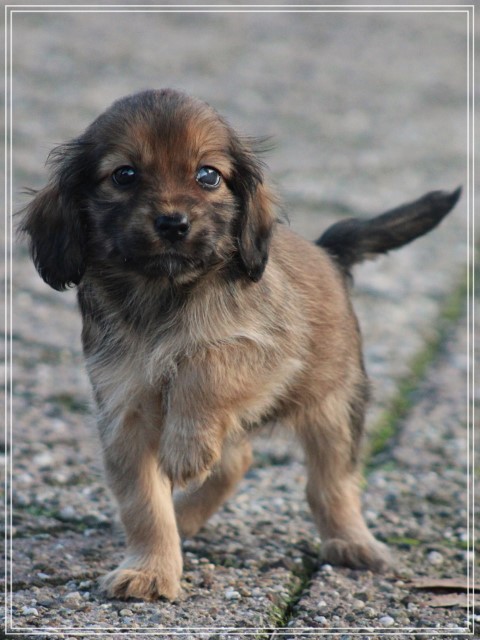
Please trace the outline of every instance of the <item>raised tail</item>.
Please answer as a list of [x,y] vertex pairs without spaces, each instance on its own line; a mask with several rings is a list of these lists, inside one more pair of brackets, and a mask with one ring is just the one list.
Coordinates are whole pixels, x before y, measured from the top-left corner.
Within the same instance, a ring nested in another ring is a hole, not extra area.
[[444,191],[436,191],[430,192],[414,202],[402,205],[394,209],[373,218],[365,220],[353,218],[338,222],[327,229],[317,241],[317,245],[327,250],[347,274],[354,264],[400,247],[425,234],[438,225],[455,205],[461,196],[461,186],[451,193]]

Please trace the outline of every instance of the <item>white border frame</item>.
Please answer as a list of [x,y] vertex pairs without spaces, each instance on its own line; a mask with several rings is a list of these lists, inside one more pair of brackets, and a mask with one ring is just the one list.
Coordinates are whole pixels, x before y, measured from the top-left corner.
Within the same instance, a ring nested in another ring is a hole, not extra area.
[[272,637],[287,635],[310,636],[363,635],[375,634],[389,636],[404,634],[434,636],[475,635],[475,620],[471,621],[470,629],[462,627],[455,628],[383,627],[353,628],[348,627],[312,628],[299,629],[268,627],[254,629],[250,627],[200,627],[166,628],[157,631],[149,627],[16,627],[12,626],[13,588],[12,582],[13,568],[12,504],[13,462],[8,454],[12,436],[13,417],[12,412],[12,339],[13,227],[12,222],[13,206],[12,169],[12,70],[13,14],[19,13],[294,13],[465,13],[467,17],[467,186],[466,190],[468,225],[467,229],[467,345],[469,365],[467,387],[467,472],[468,476],[467,489],[467,550],[472,560],[467,563],[467,596],[469,600],[467,615],[472,616],[474,611],[474,588],[475,570],[473,541],[474,529],[474,490],[473,481],[474,447],[473,403],[474,393],[474,315],[475,243],[474,214],[474,139],[475,82],[474,67],[475,6],[467,4],[420,4],[416,5],[368,4],[337,5],[333,4],[300,4],[296,5],[260,4],[232,4],[113,5],[78,4],[8,5],[4,5],[5,32],[5,265],[6,282],[4,295],[5,307],[5,434],[6,452],[5,497],[5,628],[7,635],[51,635],[100,636],[111,633],[129,632],[134,636],[150,635],[165,636],[227,634],[232,635],[255,636],[259,633],[270,633]]

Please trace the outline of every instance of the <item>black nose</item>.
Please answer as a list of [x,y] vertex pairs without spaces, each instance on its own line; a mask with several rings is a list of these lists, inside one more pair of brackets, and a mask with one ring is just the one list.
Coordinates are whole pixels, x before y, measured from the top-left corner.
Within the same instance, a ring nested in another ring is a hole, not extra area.
[[190,225],[187,216],[184,214],[175,213],[170,215],[161,215],[156,218],[154,222],[154,225],[157,232],[161,237],[172,242],[183,239],[189,233]]

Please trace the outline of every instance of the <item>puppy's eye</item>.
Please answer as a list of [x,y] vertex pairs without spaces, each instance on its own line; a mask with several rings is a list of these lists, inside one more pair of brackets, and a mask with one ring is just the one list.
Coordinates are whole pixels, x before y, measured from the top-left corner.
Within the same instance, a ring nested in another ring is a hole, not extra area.
[[118,186],[130,186],[136,181],[137,177],[137,172],[133,167],[125,165],[118,168],[113,172],[112,177],[113,182]]
[[219,187],[221,181],[221,177],[218,171],[211,167],[206,166],[199,169],[196,175],[196,180],[199,185],[204,188],[209,189],[215,189]]

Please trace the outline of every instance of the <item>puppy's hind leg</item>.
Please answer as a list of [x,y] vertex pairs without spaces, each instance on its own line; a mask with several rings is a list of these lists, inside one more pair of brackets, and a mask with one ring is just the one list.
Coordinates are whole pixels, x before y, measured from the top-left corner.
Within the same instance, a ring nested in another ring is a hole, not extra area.
[[236,441],[229,441],[223,447],[221,459],[211,474],[199,488],[191,491],[185,491],[175,499],[175,509],[179,530],[182,537],[193,537],[202,526],[218,509],[234,491],[238,483],[242,478],[250,466],[252,460],[251,443],[245,439],[240,442]]
[[322,558],[332,564],[382,571],[387,568],[390,562],[387,548],[375,539],[368,529],[361,512],[360,487],[360,476],[357,459],[360,433],[363,420],[363,410],[357,411],[356,416],[343,400],[332,393],[316,410],[307,412],[308,427],[303,427],[298,431],[305,450],[308,479],[306,491],[308,501],[322,540]]

